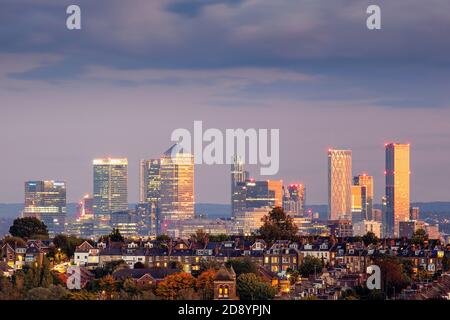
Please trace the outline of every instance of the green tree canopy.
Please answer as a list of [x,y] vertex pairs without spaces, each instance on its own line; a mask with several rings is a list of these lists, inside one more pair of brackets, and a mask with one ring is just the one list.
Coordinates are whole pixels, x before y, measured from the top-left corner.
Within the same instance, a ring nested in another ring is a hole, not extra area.
[[379,240],[373,232],[369,231],[367,234],[362,237],[362,240],[366,246],[372,244],[376,245],[377,243],[378,245]]
[[323,265],[321,260],[319,258],[308,255],[303,259],[303,260],[299,270],[302,276],[304,277],[308,277],[316,273],[320,273],[322,270]]
[[424,245],[425,241],[429,240],[428,239],[428,235],[427,235],[425,230],[423,229],[419,229],[414,232],[414,233],[411,240],[412,243],[418,245]]
[[268,283],[261,280],[256,274],[252,273],[247,273],[239,276],[237,280],[237,293],[241,300],[271,300],[276,296],[277,290]]
[[242,258],[232,259],[227,262],[226,265],[228,268],[233,267],[234,270],[238,278],[241,274],[252,273],[256,274],[258,272],[256,264],[248,257],[246,257]]
[[297,226],[294,223],[292,218],[287,215],[281,207],[277,207],[270,211],[268,215],[263,218],[263,226],[259,230],[259,235],[267,242],[272,242],[276,240],[295,240],[298,230]]
[[15,219],[12,226],[10,227],[9,232],[13,237],[19,237],[24,239],[39,238],[48,238],[48,230],[46,225],[38,219],[33,217],[27,217],[25,218],[19,218]]

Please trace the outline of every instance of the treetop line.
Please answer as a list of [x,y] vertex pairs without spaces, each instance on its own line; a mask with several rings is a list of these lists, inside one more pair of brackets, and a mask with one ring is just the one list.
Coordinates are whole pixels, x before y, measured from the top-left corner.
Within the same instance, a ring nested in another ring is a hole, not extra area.
[[[66,8],[66,13],[68,16],[66,20],[66,26],[68,30],[81,30],[82,25],[81,22],[81,7],[78,5],[71,5]],[[368,30],[381,30],[381,9],[379,5],[369,5],[366,10],[366,14],[369,16],[366,19],[366,26]]]

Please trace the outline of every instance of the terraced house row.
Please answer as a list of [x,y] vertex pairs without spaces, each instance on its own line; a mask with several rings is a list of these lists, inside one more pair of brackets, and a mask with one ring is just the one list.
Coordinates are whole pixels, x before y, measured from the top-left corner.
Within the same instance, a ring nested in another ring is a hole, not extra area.
[[194,273],[200,270],[202,263],[214,262],[222,264],[232,259],[246,258],[250,259],[257,265],[274,274],[285,276],[289,270],[298,270],[306,256],[313,256],[320,259],[325,267],[341,268],[353,273],[365,273],[366,268],[373,263],[373,258],[384,255],[388,255],[410,260],[414,270],[425,270],[431,274],[442,269],[442,261],[445,255],[449,255],[449,247],[431,243],[424,246],[413,245],[407,241],[391,240],[379,245],[365,245],[361,242],[343,242],[328,238],[303,239],[301,243],[284,240],[275,241],[270,247],[264,240],[247,241],[241,238],[235,238],[234,240],[219,242],[209,242],[204,244],[178,239],[167,241],[155,241],[115,243],[98,243],[94,246],[86,242],[77,247],[73,259],[74,264],[92,269],[100,268],[113,261],[125,261],[132,270],[137,262],[151,268],[166,268],[177,267],[187,272]]

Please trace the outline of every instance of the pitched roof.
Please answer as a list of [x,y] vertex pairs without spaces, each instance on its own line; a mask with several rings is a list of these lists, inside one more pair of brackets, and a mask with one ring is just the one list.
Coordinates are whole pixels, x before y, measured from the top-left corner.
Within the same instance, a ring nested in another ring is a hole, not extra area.
[[214,279],[216,281],[235,281],[236,277],[236,275],[232,267],[229,269],[225,267],[222,267],[217,273]]

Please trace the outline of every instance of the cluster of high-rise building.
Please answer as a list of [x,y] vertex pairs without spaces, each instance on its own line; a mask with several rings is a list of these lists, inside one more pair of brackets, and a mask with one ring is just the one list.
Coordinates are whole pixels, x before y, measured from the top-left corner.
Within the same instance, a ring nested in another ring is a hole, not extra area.
[[282,207],[299,227],[301,235],[316,232],[322,235],[331,234],[339,236],[363,235],[370,231],[381,237],[410,237],[415,230],[422,227],[432,234],[438,234],[436,227],[425,224],[419,220],[419,208],[410,208],[410,144],[389,143],[385,145],[385,194],[381,200],[381,208],[374,205],[374,177],[366,173],[354,175],[352,168],[352,150],[328,149],[328,215],[326,224],[317,224],[318,219],[310,210],[306,210],[306,189],[304,184],[296,183],[284,185],[282,180],[256,180],[250,177],[241,158],[235,156],[231,168],[231,219],[222,221],[205,219],[195,214],[194,170],[194,158],[192,154],[184,152],[177,143],[158,158],[140,161],[139,203],[130,210],[128,199],[128,160],[123,158],[93,159],[93,196],[87,195],[78,204],[78,218],[74,223],[67,224],[66,183],[57,181],[30,181],[25,183],[25,205],[22,216],[39,218],[46,224],[51,235],[67,232],[86,237],[93,237],[109,234],[114,227],[126,236],[154,236],[160,234],[167,234],[175,236],[185,235],[197,228],[219,233],[226,231],[227,234],[250,234],[260,228],[267,213],[275,207]]
[[303,184],[291,184],[285,187],[282,180],[264,180],[258,181],[249,177],[249,173],[245,171],[243,160],[236,156],[231,167],[231,192],[232,218],[235,223],[237,233],[244,234],[249,234],[260,228],[263,223],[262,220],[273,207],[283,207],[290,216],[297,217],[303,216],[305,205],[305,188]]
[[410,209],[410,144],[388,143],[385,147],[385,194],[382,200],[382,210],[374,209],[374,182],[373,177],[365,173],[353,177],[352,166],[352,152],[348,150],[339,150],[329,149],[328,154],[328,198],[329,208],[328,219],[339,221],[352,221],[356,235],[364,234],[368,231],[374,231],[377,235],[385,237],[403,237],[400,226],[407,223],[418,220],[418,208]]

